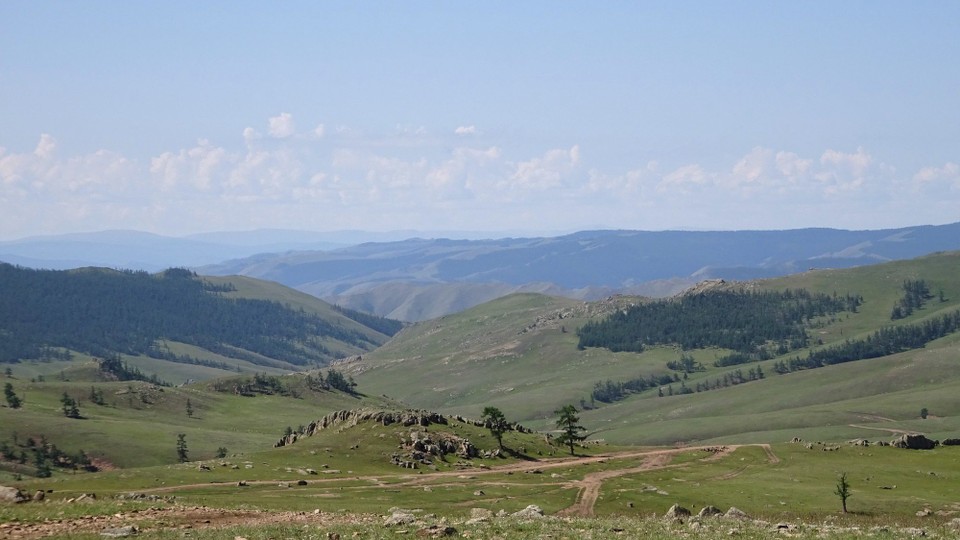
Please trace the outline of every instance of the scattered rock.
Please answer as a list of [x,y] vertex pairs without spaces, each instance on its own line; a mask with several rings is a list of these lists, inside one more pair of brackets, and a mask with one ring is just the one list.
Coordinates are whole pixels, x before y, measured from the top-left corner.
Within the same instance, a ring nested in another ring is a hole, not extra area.
[[411,524],[416,521],[416,517],[411,513],[400,511],[395,511],[392,515],[385,518],[384,522],[384,526],[394,526]]
[[45,498],[45,491],[41,490],[37,490],[32,497],[33,502],[40,502],[44,500]]
[[923,510],[917,511],[915,515],[918,517],[927,517],[933,514],[933,512],[928,508],[924,508]]
[[122,537],[126,537],[130,536],[135,535],[140,531],[134,526],[122,526],[124,527],[110,528],[104,530],[99,534],[102,536],[114,538]]
[[478,490],[473,493],[474,496],[484,496],[485,494],[486,493],[482,490]]
[[12,487],[0,486],[0,501],[7,502],[18,503],[28,501],[29,497],[24,494],[17,488]]
[[927,536],[927,532],[923,529],[911,527],[912,528],[905,528],[900,530],[900,532],[911,537],[923,537]]
[[730,507],[724,515],[725,518],[743,520],[748,520],[751,518],[746,513],[739,509],[735,507]]
[[890,442],[894,447],[915,450],[926,450],[933,449],[937,444],[937,442],[929,439],[921,434],[904,434]]
[[691,516],[691,512],[687,509],[683,507],[678,504],[675,504],[669,508],[665,515],[666,518],[680,520],[686,517]]
[[719,508],[709,505],[704,507],[699,511],[698,516],[700,518],[708,518],[723,515],[723,513]]
[[493,513],[491,510],[483,508],[471,508],[470,515],[471,519],[475,519],[480,518],[488,519],[493,517]]
[[510,515],[513,517],[521,519],[538,519],[544,517],[544,512],[539,506],[535,505],[528,505],[527,507]]
[[421,537],[437,538],[451,536],[457,534],[457,529],[453,528],[455,527],[447,526],[432,525],[423,529],[419,529],[416,533],[416,536]]

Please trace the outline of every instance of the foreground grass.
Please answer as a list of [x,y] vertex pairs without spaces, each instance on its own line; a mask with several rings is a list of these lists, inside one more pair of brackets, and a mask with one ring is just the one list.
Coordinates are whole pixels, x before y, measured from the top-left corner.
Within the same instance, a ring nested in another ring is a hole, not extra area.
[[[127,506],[113,517],[73,522],[66,516],[51,521],[47,529],[19,529],[16,522],[6,522],[0,530],[0,537],[49,538],[88,540],[103,538],[102,533],[125,527],[136,527],[136,537],[147,539],[174,539],[191,538],[217,540],[293,538],[327,540],[334,538],[396,539],[428,537],[453,537],[479,539],[515,539],[519,540],[635,538],[654,539],[694,538],[707,540],[733,537],[750,540],[784,536],[804,538],[848,539],[859,538],[894,539],[917,537],[954,538],[960,531],[956,522],[941,522],[920,519],[897,521],[853,514],[824,516],[804,521],[769,521],[761,519],[691,518],[680,520],[652,517],[565,518],[549,517],[534,518],[496,517],[479,520],[450,519],[414,510],[416,521],[397,525],[387,525],[383,515],[343,513],[330,514],[286,512],[278,515],[245,514],[251,521],[237,524],[225,519],[221,524],[214,515],[213,524],[210,519],[140,518]],[[100,504],[100,509],[106,513],[107,505]],[[115,516],[124,516],[124,521],[118,521]]]

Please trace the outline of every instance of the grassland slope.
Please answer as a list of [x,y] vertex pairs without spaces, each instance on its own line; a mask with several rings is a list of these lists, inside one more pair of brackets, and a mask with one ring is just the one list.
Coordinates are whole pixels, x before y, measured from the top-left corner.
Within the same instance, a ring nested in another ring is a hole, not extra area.
[[[577,350],[579,326],[646,300],[619,296],[597,304],[533,295],[514,295],[453,315],[412,325],[379,350],[348,367],[363,386],[414,405],[465,415],[477,415],[484,406],[495,405],[510,418],[541,429],[553,429],[554,409],[571,402],[582,410],[582,423],[598,437],[621,443],[732,442],[764,442],[788,440],[795,436],[817,439],[872,437],[904,431],[923,431],[939,437],[956,436],[960,428],[960,404],[952,397],[960,393],[960,373],[954,367],[960,352],[960,336],[954,332],[918,348],[884,356],[808,370],[777,371],[790,360],[852,341],[870,339],[880,329],[923,325],[956,311],[960,305],[960,253],[951,251],[911,260],[843,270],[816,270],[777,279],[722,284],[722,289],[765,290],[805,289],[817,293],[861,296],[862,304],[854,311],[809,319],[805,325],[810,341],[802,348],[743,365],[716,367],[713,363],[733,351],[716,348],[685,350],[667,345],[646,348],[642,353],[614,352],[600,347]],[[592,398],[597,383],[618,382],[669,375],[675,380],[607,403]],[[891,311],[904,295],[904,282],[922,280],[930,290],[930,298],[907,318],[891,320]],[[666,366],[688,354],[702,369],[682,373]],[[930,411],[926,419],[920,417],[921,408]]]

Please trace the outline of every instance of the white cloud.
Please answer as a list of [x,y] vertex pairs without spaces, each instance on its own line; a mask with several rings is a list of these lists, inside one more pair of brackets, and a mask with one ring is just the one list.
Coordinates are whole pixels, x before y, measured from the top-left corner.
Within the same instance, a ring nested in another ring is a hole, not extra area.
[[913,175],[913,182],[920,188],[941,184],[949,185],[960,190],[960,165],[953,162],[947,162],[943,167],[924,167]]
[[828,194],[834,194],[838,192],[856,190],[862,187],[865,181],[866,174],[873,164],[873,157],[861,147],[854,153],[846,153],[830,149],[824,152],[820,159],[822,170],[813,176],[825,185],[825,189]]
[[41,159],[48,160],[53,158],[57,146],[54,138],[48,134],[42,134],[39,142],[33,153]]
[[780,174],[789,179],[794,179],[806,175],[812,164],[812,160],[800,158],[796,153],[790,152],[778,151],[775,157],[776,167]]
[[661,181],[657,186],[657,191],[664,192],[676,188],[684,192],[688,192],[690,186],[703,186],[711,182],[714,175],[707,172],[704,168],[697,164],[690,164],[681,167],[663,176]]
[[150,171],[160,182],[161,188],[168,191],[176,189],[184,184],[190,184],[193,188],[203,191],[211,189],[231,163],[236,161],[236,156],[230,155],[226,149],[214,146],[206,139],[198,141],[198,145],[190,149],[182,149],[178,153],[166,152],[151,159]]
[[246,127],[243,131],[243,139],[248,143],[259,139],[263,137],[258,131],[251,127]]
[[292,115],[289,113],[283,112],[278,116],[269,118],[269,127],[268,132],[272,137],[281,139],[291,137],[295,132],[295,127]]
[[[271,121],[268,142],[252,127],[223,144],[200,139],[195,145],[162,151],[140,161],[109,150],[69,155],[49,133],[40,136],[37,144],[18,153],[0,147],[0,225],[7,235],[62,223],[61,229],[94,228],[144,228],[179,231],[263,227],[342,228],[462,227],[466,228],[525,227],[573,229],[580,226],[742,228],[856,224],[856,220],[874,219],[859,226],[893,225],[882,221],[891,208],[925,208],[924,221],[943,222],[957,219],[955,190],[960,190],[960,166],[956,161],[920,168],[914,174],[899,178],[894,169],[860,147],[854,153],[828,149],[811,159],[789,151],[756,146],[739,158],[719,163],[663,163],[649,156],[631,169],[590,162],[580,146],[532,149],[514,144],[477,146],[467,135],[478,132],[473,125],[422,138],[427,129],[417,126],[388,129],[381,137],[321,124],[298,137],[288,112]],[[38,224],[35,216],[55,214],[58,220]],[[331,135],[328,141],[317,145],[317,138]]]
[[762,147],[754,147],[751,152],[739,160],[734,166],[730,175],[728,184],[732,186],[741,186],[764,183],[768,180],[769,171],[773,158],[773,151]]
[[543,156],[524,161],[516,164],[513,174],[511,174],[509,187],[536,190],[546,190],[561,187],[565,178],[575,170],[580,162],[580,150],[578,145],[575,145],[568,150],[556,149],[546,152]]

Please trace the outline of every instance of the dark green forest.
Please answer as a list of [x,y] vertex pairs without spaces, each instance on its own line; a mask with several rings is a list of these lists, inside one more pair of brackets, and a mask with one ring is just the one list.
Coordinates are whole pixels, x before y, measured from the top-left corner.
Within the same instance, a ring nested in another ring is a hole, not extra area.
[[776,363],[775,368],[778,373],[787,373],[793,371],[818,368],[824,366],[886,356],[924,347],[930,342],[960,330],[960,309],[914,324],[881,328],[863,340],[847,340],[841,344],[809,352],[805,358],[797,356],[789,360],[783,360]]
[[[273,301],[227,298],[224,286],[213,286],[186,269],[170,269],[158,274],[92,268],[68,271],[34,270],[0,263],[0,363],[31,359],[53,359],[67,349],[102,357],[120,354],[164,356],[163,348],[156,346],[160,340],[168,340],[194,345],[234,358],[242,358],[258,363],[266,358],[280,360],[296,365],[325,365],[333,356],[322,343],[323,338],[333,338],[367,350],[377,346],[361,333]],[[380,327],[389,328],[389,323],[381,322]]]
[[863,300],[857,295],[837,295],[815,294],[805,290],[769,291],[755,292],[740,290],[736,291],[712,291],[634,306],[627,310],[614,313],[602,321],[587,323],[579,331],[579,348],[604,347],[616,352],[641,352],[648,346],[677,345],[686,350],[714,347],[732,350],[739,354],[728,361],[720,360],[722,366],[771,357],[808,346],[809,338],[805,328],[816,318],[835,315],[844,311],[855,312]]

